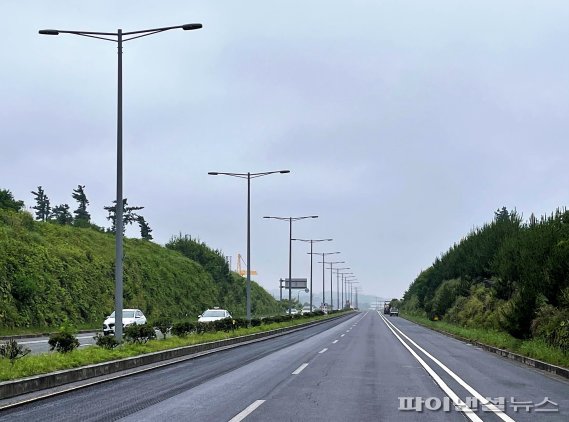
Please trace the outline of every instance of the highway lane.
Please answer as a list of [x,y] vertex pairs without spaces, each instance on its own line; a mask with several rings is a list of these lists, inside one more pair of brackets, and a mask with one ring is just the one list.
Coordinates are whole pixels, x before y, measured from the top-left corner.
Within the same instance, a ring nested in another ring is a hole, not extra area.
[[[152,371],[88,387],[11,409],[0,411],[0,421],[28,421],[32,420],[53,421],[80,421],[118,420],[140,411],[144,414],[152,414],[152,408],[172,398],[192,393],[196,387],[214,380],[219,379],[240,369],[255,367],[255,362],[272,355],[277,351],[295,346],[327,333],[336,326],[341,327],[356,316],[349,316],[338,320],[333,320],[283,336],[208,355]],[[224,415],[221,417],[194,419],[195,411],[189,415],[185,412],[179,420],[218,420],[229,419],[240,410],[242,402],[227,400],[231,393],[239,393],[221,385],[219,389],[215,389],[215,394],[207,399],[198,399],[198,406],[207,405],[207,414]],[[276,361],[276,367],[281,368],[280,363]],[[249,378],[241,378],[242,383]],[[160,417],[153,420],[165,420]],[[246,402],[247,397],[241,399]]]
[[[18,344],[22,345],[30,349],[32,354],[45,353],[49,351],[50,347],[48,343],[49,337],[44,335],[43,337],[39,337],[23,338],[14,337]],[[96,332],[88,332],[86,333],[81,333],[76,336],[80,343],[80,347],[82,347],[90,345],[95,344],[94,336],[98,333]]]
[[[532,420],[569,421],[569,382],[518,364],[413,324],[401,318],[383,316],[375,312],[365,312],[343,321],[309,329],[286,336],[214,354],[161,369],[95,386],[11,410],[0,412],[0,421],[43,420],[204,421],[295,421],[299,420],[356,421],[378,420],[383,421],[527,421]],[[517,402],[541,403],[546,396],[557,405],[546,406],[554,412],[539,412],[533,406],[529,413],[522,405],[514,412],[511,401],[512,396]],[[504,411],[483,406],[467,398],[476,396],[495,398],[505,397]],[[477,412],[468,413],[457,410],[448,397],[454,395]],[[448,371],[438,366],[433,358],[438,360]]]

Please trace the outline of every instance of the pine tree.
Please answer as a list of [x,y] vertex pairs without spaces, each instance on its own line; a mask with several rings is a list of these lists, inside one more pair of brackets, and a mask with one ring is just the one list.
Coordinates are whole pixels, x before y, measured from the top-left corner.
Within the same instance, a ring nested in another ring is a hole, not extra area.
[[152,240],[153,238],[151,234],[152,230],[146,221],[143,216],[138,216],[137,221],[139,225],[141,232],[141,238],[145,240]]
[[75,214],[75,224],[79,226],[87,226],[90,222],[90,215],[87,211],[87,206],[89,203],[84,191],[85,186],[78,185],[77,189],[74,189],[72,196],[79,204],[78,208],[72,213]]
[[35,211],[36,219],[44,222],[48,220],[51,212],[50,201],[41,186],[38,185],[37,192],[32,191],[31,193],[35,196],[36,206],[32,207]]
[[15,200],[12,193],[8,190],[4,189],[0,189],[0,209],[5,209],[15,211],[21,211],[24,207],[24,202]]
[[50,219],[61,225],[69,225],[73,223],[73,217],[69,210],[70,209],[68,204],[62,204],[53,208],[50,217]]
[[[133,223],[137,221],[139,216],[134,212],[145,208],[143,207],[138,207],[134,206],[130,207],[127,206],[127,198],[123,198],[123,235],[127,225]],[[103,207],[109,214],[106,218],[111,221],[112,225],[110,231],[115,233],[116,229],[116,205],[117,201],[113,201],[114,206]]]

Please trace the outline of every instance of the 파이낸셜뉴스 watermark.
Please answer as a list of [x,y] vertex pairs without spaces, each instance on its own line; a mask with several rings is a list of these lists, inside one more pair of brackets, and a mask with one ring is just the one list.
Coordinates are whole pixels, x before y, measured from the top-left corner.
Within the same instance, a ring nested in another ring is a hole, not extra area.
[[494,411],[488,407],[491,406],[503,412],[510,410],[514,412],[559,412],[558,404],[546,397],[538,403],[528,400],[522,401],[510,396],[508,401],[506,397],[486,398],[488,402],[486,405],[475,397],[466,397],[463,401],[464,405],[454,405],[449,397],[430,397],[426,398],[420,397],[399,397],[399,405],[398,410],[403,411],[413,411],[417,412],[430,411],[443,411],[448,412],[454,409],[465,412],[476,412],[480,409],[487,412]]

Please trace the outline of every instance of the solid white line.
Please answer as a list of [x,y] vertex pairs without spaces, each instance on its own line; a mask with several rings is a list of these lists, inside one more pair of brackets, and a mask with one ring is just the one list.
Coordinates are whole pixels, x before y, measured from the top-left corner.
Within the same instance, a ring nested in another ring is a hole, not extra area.
[[464,415],[474,422],[483,422],[482,419],[477,416],[472,409],[467,406],[458,396],[436,373],[410,346],[405,343],[401,337],[393,330],[389,324],[384,320],[388,328],[403,345],[415,358],[423,367],[446,394],[454,403],[458,410],[462,411]]
[[492,403],[486,398],[484,397],[469,385],[456,374],[437,359],[422,348],[399,329],[384,317],[382,317],[386,323],[392,326],[404,337],[419,350],[428,357],[448,374],[471,394],[477,398],[479,402],[494,413],[505,422],[515,422],[515,420],[510,417]]
[[[30,344],[46,343],[49,341],[47,340],[35,340],[31,341],[28,341],[18,342],[18,344],[23,344],[21,345]],[[75,338],[79,339],[85,339],[94,338],[91,336],[80,336]]]
[[345,335],[346,334],[342,334],[341,337],[344,337]]
[[244,419],[262,404],[266,401],[264,400],[258,400],[254,402],[241,412],[232,418],[229,422],[239,422],[243,420]]
[[325,348],[319,352],[317,353],[322,354],[324,353],[329,349]]
[[304,363],[291,374],[293,375],[297,375],[301,373],[308,365],[308,363]]
[[336,340],[332,342],[334,343],[332,344],[336,344],[339,340]]

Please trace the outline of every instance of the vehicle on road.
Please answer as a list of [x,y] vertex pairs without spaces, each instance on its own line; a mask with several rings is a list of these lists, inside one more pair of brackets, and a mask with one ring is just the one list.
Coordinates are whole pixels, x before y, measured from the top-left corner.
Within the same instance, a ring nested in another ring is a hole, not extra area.
[[[122,314],[122,320],[123,328],[130,325],[135,324],[139,325],[146,324],[147,320],[145,316],[141,310],[137,309],[123,309]],[[114,334],[115,330],[115,313],[114,311],[103,321],[103,334],[105,335]]]
[[391,308],[389,312],[389,315],[392,316],[398,316],[399,314],[398,308]]
[[[295,308],[291,308],[293,309],[290,309],[290,315],[296,315],[300,312]],[[287,309],[286,313],[287,315],[289,314],[289,310]]]
[[385,301],[384,304],[383,313],[386,314],[390,314],[390,310],[391,306],[389,301]]
[[208,309],[202,314],[198,316],[198,322],[210,322],[227,318],[232,318],[231,314],[227,310],[218,308],[217,306],[212,309]]
[[315,305],[314,307],[313,305],[312,308],[308,305],[302,308],[301,313],[302,315],[310,313],[315,311],[316,309]]

